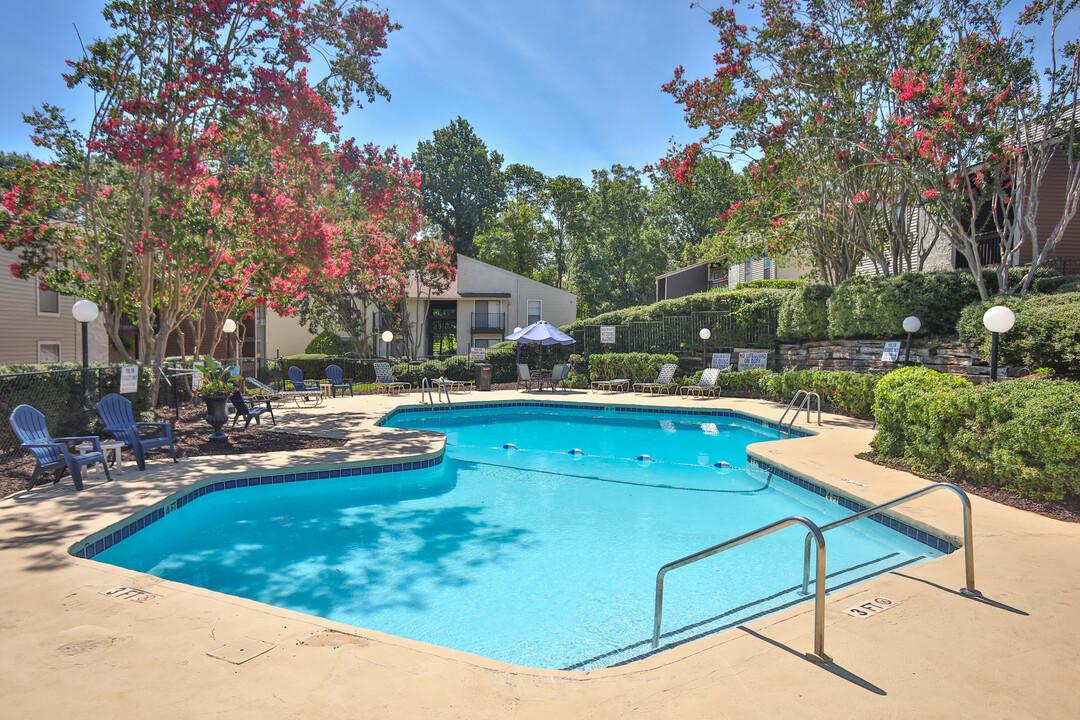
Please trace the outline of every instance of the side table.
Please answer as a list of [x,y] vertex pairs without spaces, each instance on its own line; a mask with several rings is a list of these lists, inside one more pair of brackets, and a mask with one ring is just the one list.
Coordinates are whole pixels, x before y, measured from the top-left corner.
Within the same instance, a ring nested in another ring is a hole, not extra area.
[[[108,463],[108,453],[112,449],[114,458],[113,465],[116,473],[123,474],[122,459],[122,450],[124,443],[118,440],[100,440],[100,444],[104,458]],[[83,442],[75,445],[75,450],[82,456],[94,451],[93,445],[88,442]]]

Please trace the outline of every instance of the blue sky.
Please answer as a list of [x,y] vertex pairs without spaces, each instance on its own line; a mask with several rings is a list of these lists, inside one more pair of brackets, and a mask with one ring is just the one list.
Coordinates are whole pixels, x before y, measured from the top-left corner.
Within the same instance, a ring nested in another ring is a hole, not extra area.
[[[679,107],[659,89],[681,63],[693,77],[710,73],[717,39],[704,11],[691,8],[688,0],[387,0],[382,3],[403,29],[391,34],[377,73],[393,96],[389,103],[381,99],[342,118],[343,135],[385,146],[396,144],[404,155],[459,115],[469,121],[487,146],[504,154],[507,163],[526,163],[549,175],[568,174],[590,181],[590,171],[619,163],[639,168],[664,156],[672,137],[683,143],[698,137],[684,125]],[[30,142],[21,115],[45,101],[61,106],[84,128],[93,107],[88,92],[68,90],[61,79],[65,60],[81,54],[75,25],[85,42],[107,33],[97,0],[8,0],[0,35],[0,98],[0,150],[41,154]]]

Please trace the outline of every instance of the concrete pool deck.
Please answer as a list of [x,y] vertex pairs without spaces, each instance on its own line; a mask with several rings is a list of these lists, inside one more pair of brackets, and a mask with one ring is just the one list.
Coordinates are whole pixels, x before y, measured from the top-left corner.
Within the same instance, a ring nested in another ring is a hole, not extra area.
[[[345,447],[258,456],[204,457],[173,463],[155,452],[144,473],[130,464],[108,484],[99,472],[77,493],[68,479],[0,500],[0,699],[22,718],[141,716],[172,718],[747,718],[801,717],[844,718],[1071,718],[1080,715],[1077,681],[1080,665],[1080,527],[973,497],[976,581],[984,600],[963,598],[964,553],[957,552],[827,596],[825,648],[835,662],[820,666],[802,658],[814,646],[812,602],[627,666],[580,673],[522,668],[156,578],[67,554],[71,544],[212,475],[393,457],[426,458],[441,451],[441,438],[427,433],[373,427],[375,421],[398,404],[418,404],[416,394],[403,397],[363,396],[328,400],[326,408],[277,410],[280,429],[344,437]],[[751,454],[845,494],[876,504],[928,485],[926,480],[857,459],[874,435],[869,423],[826,414],[816,436],[752,446]],[[784,408],[771,402],[733,398],[694,400],[599,394],[501,391],[454,396],[454,403],[529,399],[736,410],[773,421]],[[960,503],[952,493],[939,491],[900,508],[898,514],[954,537],[963,536]],[[893,599],[894,607],[864,619],[843,612],[877,596]],[[145,603],[103,594],[122,585],[159,595]]]

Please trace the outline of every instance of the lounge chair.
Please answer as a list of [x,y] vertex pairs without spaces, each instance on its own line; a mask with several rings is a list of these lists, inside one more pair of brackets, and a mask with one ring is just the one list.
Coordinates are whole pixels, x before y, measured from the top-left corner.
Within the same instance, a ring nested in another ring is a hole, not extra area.
[[680,392],[685,396],[693,395],[699,397],[704,397],[708,395],[716,397],[720,388],[716,384],[718,380],[720,369],[716,368],[708,368],[703,371],[697,384],[683,387]]
[[343,378],[343,369],[335,364],[330,364],[325,370],[325,377],[329,383],[332,397],[336,397],[336,392],[339,388],[343,392],[348,391],[349,395],[353,396],[353,378]]
[[397,391],[411,390],[412,386],[411,382],[401,381],[396,381],[393,376],[389,363],[383,362],[375,362],[374,367],[376,375],[376,393],[385,388],[387,394]]
[[527,364],[519,363],[516,365],[518,374],[517,381],[517,389],[520,389],[524,384],[525,390],[530,392],[534,384],[538,382],[539,378],[535,377],[530,370]]
[[[9,417],[9,422],[14,432],[21,442],[21,447],[29,451],[35,458],[37,464],[31,478],[31,486],[37,485],[39,474],[46,472],[53,472],[53,482],[57,483],[66,472],[70,473],[77,490],[83,490],[82,467],[99,462],[105,467],[106,478],[111,481],[111,477],[98,436],[65,437],[53,438],[48,431],[43,413],[30,406],[23,404],[15,408]],[[68,443],[90,442],[94,451],[81,455],[74,455],[68,447]]]
[[244,430],[248,429],[251,421],[255,419],[256,425],[260,424],[259,417],[265,413],[269,413],[272,423],[276,426],[276,420],[273,415],[270,398],[264,399],[265,406],[258,404],[256,400],[244,397],[238,388],[229,397],[235,411],[232,427],[234,427],[242,416],[245,420]]
[[246,377],[245,385],[258,390],[270,401],[294,401],[298,407],[302,402],[309,407],[318,407],[322,404],[323,398],[321,391],[317,394],[307,390],[278,391],[252,377]]
[[[108,393],[97,404],[97,411],[104,424],[104,430],[133,450],[139,470],[145,470],[145,451],[157,447],[169,446],[173,461],[177,461],[171,426],[166,422],[136,422],[130,400],[116,393]],[[158,436],[142,437],[142,428],[157,428],[162,433]]]
[[555,365],[549,375],[545,375],[541,377],[539,386],[541,391],[545,385],[549,385],[554,393],[559,384],[564,382],[568,377],[570,366],[569,362],[563,364]]
[[677,364],[664,364],[660,370],[657,378],[654,382],[646,383],[635,383],[633,386],[635,393],[641,393],[650,392],[651,394],[668,393],[672,393],[678,388],[678,384],[674,380],[674,375],[677,369]]

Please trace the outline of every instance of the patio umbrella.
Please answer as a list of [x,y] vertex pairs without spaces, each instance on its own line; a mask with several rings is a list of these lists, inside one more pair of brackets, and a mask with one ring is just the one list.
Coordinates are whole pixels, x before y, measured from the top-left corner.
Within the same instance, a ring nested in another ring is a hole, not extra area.
[[546,321],[540,320],[518,331],[507,335],[504,339],[523,344],[541,344],[541,360],[542,358],[542,345],[569,345],[577,342],[571,337]]

